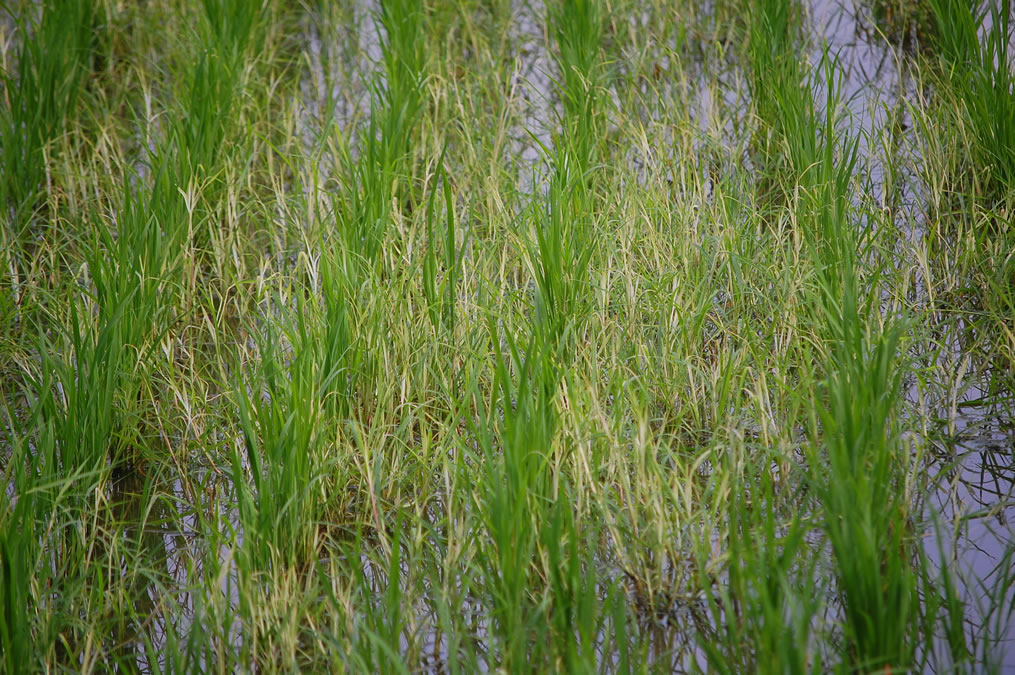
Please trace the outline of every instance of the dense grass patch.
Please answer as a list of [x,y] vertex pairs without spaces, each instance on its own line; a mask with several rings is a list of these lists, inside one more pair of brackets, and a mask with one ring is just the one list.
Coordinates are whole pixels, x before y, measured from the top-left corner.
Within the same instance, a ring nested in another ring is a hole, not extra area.
[[[456,2],[405,0],[353,3],[210,0],[194,3],[47,0],[4,4],[1,18],[0,219],[0,637],[2,670],[473,672],[790,672],[1003,671],[1014,587],[1011,527],[1015,361],[1015,232],[1010,224],[1014,162],[1010,2],[871,2],[832,7],[820,0]],[[867,53],[894,65],[890,75],[849,70],[858,47],[825,42],[815,16],[852,21]]]

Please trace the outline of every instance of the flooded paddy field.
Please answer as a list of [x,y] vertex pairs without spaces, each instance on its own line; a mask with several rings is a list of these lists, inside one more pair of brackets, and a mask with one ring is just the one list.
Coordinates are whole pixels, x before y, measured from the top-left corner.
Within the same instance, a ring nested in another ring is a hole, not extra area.
[[1011,0],[365,0],[361,2],[26,0],[0,6],[0,475],[0,672],[154,672],[1009,672],[1015,664],[1015,105]]

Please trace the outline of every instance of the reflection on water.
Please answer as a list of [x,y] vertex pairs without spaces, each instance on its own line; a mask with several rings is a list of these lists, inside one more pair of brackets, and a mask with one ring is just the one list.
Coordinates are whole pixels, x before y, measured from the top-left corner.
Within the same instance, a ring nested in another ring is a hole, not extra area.
[[956,574],[959,597],[966,603],[966,633],[973,644],[981,644],[985,654],[1003,655],[1005,666],[1015,666],[1015,623],[1008,620],[1015,594],[1015,547],[1015,437],[1010,426],[1013,399],[989,406],[963,406],[962,401],[982,399],[982,392],[971,385],[947,416],[942,440],[935,444],[944,470],[938,487],[926,504],[926,519],[937,522],[936,534],[932,531],[925,542],[925,550],[934,564],[951,563]]

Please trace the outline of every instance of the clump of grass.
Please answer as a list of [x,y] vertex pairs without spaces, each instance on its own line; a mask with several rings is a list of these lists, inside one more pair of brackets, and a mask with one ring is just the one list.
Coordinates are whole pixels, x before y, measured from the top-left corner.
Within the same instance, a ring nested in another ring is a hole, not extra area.
[[[245,453],[236,452],[233,459],[233,482],[237,489],[240,519],[244,528],[248,571],[271,570],[275,562],[291,567],[309,562],[316,547],[316,532],[323,512],[318,483],[327,472],[321,447],[331,419],[341,419],[348,409],[348,390],[355,351],[345,314],[344,299],[334,279],[326,278],[323,307],[300,287],[279,298],[275,310],[281,321],[277,326],[270,317],[258,330],[257,371],[250,379],[238,382],[234,388],[245,445]],[[248,487],[245,457],[253,489]]]
[[46,0],[38,9],[38,21],[30,19],[37,9],[24,6],[18,20],[20,35],[20,48],[14,59],[15,71],[4,69],[1,80],[4,88],[3,104],[0,108],[0,156],[3,162],[3,178],[0,182],[0,202],[4,208],[4,248],[26,245],[25,236],[33,221],[47,172],[45,157],[48,147],[65,129],[66,121],[74,116],[85,85],[96,40],[96,3],[79,0]]
[[[89,266],[95,291],[83,308],[72,307],[66,334],[66,350],[43,343],[44,372],[56,374],[56,383],[41,379],[38,394],[47,418],[55,421],[61,462],[69,470],[103,468],[108,460],[115,466],[138,461],[144,413],[139,405],[142,390],[151,374],[152,353],[174,323],[174,300],[181,297],[183,249],[194,243],[194,226],[208,222],[195,212],[196,185],[212,168],[224,139],[224,119],[228,119],[228,109],[209,109],[211,102],[231,97],[211,70],[205,55],[194,63],[192,99],[188,101],[178,126],[173,127],[153,156],[153,183],[125,184],[114,223],[97,214]],[[223,22],[220,3],[210,2],[206,5],[212,27]],[[237,16],[251,14],[249,8],[234,11],[228,23],[231,28],[253,26],[253,17],[241,25]],[[236,86],[238,74],[230,70],[229,90]],[[61,391],[55,398],[47,391],[53,384]],[[181,185],[192,191],[188,197]]]
[[[52,341],[44,336],[39,341],[41,368],[29,384],[39,421],[54,434],[55,462],[68,476],[81,472],[95,479],[109,468],[135,463],[145,439],[141,438],[144,412],[142,393],[150,373],[151,355],[172,320],[159,296],[173,291],[158,271],[169,264],[170,249],[149,212],[145,191],[127,187],[118,214],[119,231],[117,237],[97,218],[96,237],[88,257],[94,292],[71,305],[66,324]],[[90,491],[82,485],[81,496]]]
[[[249,381],[235,386],[254,491],[247,491],[240,453],[234,457],[233,478],[242,495],[240,512],[244,528],[251,533],[251,570],[270,570],[274,559],[284,566],[297,566],[310,560],[323,507],[316,490],[306,489],[326,474],[320,461],[323,430],[353,414],[350,405],[363,364],[348,309],[382,269],[380,257],[393,213],[393,203],[406,195],[411,138],[421,110],[424,81],[424,55],[417,37],[423,22],[423,5],[416,0],[383,2],[376,24],[383,30],[382,51],[384,68],[371,82],[372,113],[356,156],[348,145],[341,147],[343,168],[348,178],[345,188],[334,195],[332,202],[339,238],[323,236],[324,253],[309,271],[314,284],[295,286],[275,309],[282,326],[276,338],[259,343],[259,373]],[[453,211],[449,202],[449,228],[454,238]],[[259,335],[271,332],[259,324],[253,328]]]
[[[439,170],[445,213],[445,225],[442,240],[437,237],[436,224],[438,220],[435,207],[438,190],[433,189],[428,200],[426,221],[427,233],[427,247],[422,266],[423,288],[432,325],[436,328],[442,327],[450,334],[454,334],[456,321],[457,291],[462,258],[465,251],[465,244],[459,245],[457,232],[454,200],[442,157],[439,163]],[[438,243],[443,245],[443,277],[438,285],[438,262],[437,251]]]
[[[899,387],[899,369],[893,365],[900,332],[898,327],[872,339],[853,321],[838,318],[858,309],[847,291],[843,298],[840,317],[832,317],[829,327],[835,331],[827,390],[829,409],[821,412],[823,444],[827,452],[827,474],[814,481],[825,512],[825,528],[836,559],[837,574],[845,604],[850,661],[858,668],[909,667],[913,661],[915,649],[914,619],[918,614],[917,581],[910,552],[909,515],[898,497],[900,442],[891,422]],[[823,294],[833,290],[824,286]]]
[[799,3],[774,0],[751,0],[745,3],[745,9],[752,18],[748,26],[746,52],[748,90],[760,125],[751,145],[762,182],[774,178],[775,185],[762,185],[762,195],[787,189],[809,164],[807,155],[814,152],[809,144],[812,137],[808,115],[813,105],[809,88],[805,86],[805,73],[800,50],[801,44],[799,16],[801,9]]
[[165,560],[165,550],[146,537],[126,535],[131,527],[144,531],[152,502],[151,481],[146,480],[137,512],[124,511],[115,485],[103,492],[87,494],[106,471],[103,467],[89,471],[62,466],[54,426],[38,410],[10,435],[13,444],[9,477],[12,473],[17,502],[3,520],[6,562],[10,573],[24,572],[16,581],[5,574],[4,585],[11,587],[5,597],[20,603],[16,621],[0,621],[19,632],[6,634],[4,646],[17,671],[55,665],[91,669],[129,661],[133,645],[127,636],[144,634],[147,622],[134,613],[111,609],[119,602],[129,603],[144,614],[149,583],[165,583],[155,567]]
[[605,69],[601,48],[604,30],[604,8],[599,0],[561,0],[549,8],[549,21],[552,26],[558,50],[557,59],[560,72],[558,87],[564,112],[563,137],[557,142],[566,148],[573,166],[566,167],[584,180],[584,174],[590,170],[599,158],[597,150],[604,132],[605,110],[602,98]]
[[551,446],[557,422],[553,401],[558,377],[551,353],[539,332],[533,332],[522,353],[515,342],[507,336],[509,353],[503,354],[496,338],[495,395],[488,406],[477,400],[476,407],[481,413],[475,434],[485,468],[483,518],[490,544],[481,559],[492,599],[492,616],[498,651],[494,660],[510,670],[541,659],[542,644],[537,633],[541,620],[541,610],[530,590],[536,572],[535,559],[540,530],[551,496]]
[[[816,642],[815,620],[820,609],[820,588],[817,584],[817,564],[806,540],[814,525],[795,513],[785,518],[770,472],[749,459],[741,470],[731,466],[736,478],[731,490],[727,576],[719,586],[706,560],[699,562],[709,622],[700,628],[702,645],[711,668],[723,672],[774,672],[795,673],[822,672],[826,665]],[[745,449],[741,447],[734,457],[740,458]]]
[[[596,525],[581,527],[575,521],[575,506],[571,494],[572,487],[565,481],[559,481],[555,496],[548,509],[540,535],[548,581],[550,652],[553,668],[568,672],[590,672],[597,669],[599,642],[607,632],[608,621],[612,620],[612,636],[620,653],[627,645],[625,620],[616,616],[617,589],[596,574],[598,564],[594,554],[597,531]],[[620,661],[620,671],[631,666]]]
[[[319,461],[320,399],[314,361],[314,343],[310,334],[285,336],[292,340],[291,357],[286,359],[286,343],[277,327],[263,328],[258,351],[260,372],[250,383],[238,382],[236,393],[246,452],[234,454],[233,477],[249,560],[245,564],[249,570],[269,570],[276,558],[286,565],[308,560],[314,546],[314,531],[318,513],[314,497]],[[248,487],[248,472],[244,470],[243,457],[247,460],[252,487]]]
[[[1013,78],[1011,60],[1011,0],[989,4],[989,10],[978,11],[977,5],[963,0],[931,0],[929,4],[936,22],[945,83],[959,107],[962,121],[970,125],[974,143],[973,167],[981,167],[986,170],[984,196],[995,201],[1009,194],[1015,181],[1015,103],[1012,96]],[[984,39],[980,37],[981,25],[989,18]]]
[[41,306],[46,300],[48,291],[58,284],[60,265],[50,258],[53,247],[73,245],[73,229],[51,205],[57,205],[64,187],[57,169],[67,145],[66,138],[79,120],[82,100],[88,100],[90,62],[96,57],[98,36],[102,33],[94,3],[77,0],[54,0],[3,7],[5,31],[0,79],[0,225],[0,266],[5,271],[0,278],[0,350],[0,361],[6,368],[10,360],[31,347],[37,325],[51,327],[51,318]]
[[536,281],[535,320],[553,341],[564,340],[560,347],[565,351],[590,310],[588,279],[589,266],[596,251],[596,239],[591,204],[583,185],[583,179],[572,174],[569,162],[574,158],[566,151],[558,151],[557,158],[560,167],[551,179],[545,206],[537,203],[532,206],[535,234],[535,244],[530,252],[531,270]]
[[155,185],[152,196],[154,213],[163,214],[160,225],[194,251],[206,275],[213,264],[217,271],[227,266],[220,260],[228,255],[215,213],[228,190],[224,178],[232,173],[231,163],[244,161],[240,152],[249,142],[248,133],[237,121],[251,46],[260,44],[266,12],[265,7],[239,0],[203,0],[198,34],[200,47],[185,76],[179,99],[180,110],[169,127],[166,142],[158,149],[155,164],[165,172],[166,180]]
[[816,304],[827,344],[826,376],[820,391],[827,404],[816,407],[822,430],[813,447],[824,451],[810,455],[812,485],[824,509],[824,526],[836,563],[836,574],[844,603],[848,662],[856,669],[911,667],[915,656],[920,602],[917,593],[917,561],[911,558],[910,516],[899,490],[906,462],[895,417],[901,394],[901,369],[897,355],[904,324],[898,318],[881,316],[877,271],[861,283],[861,263],[877,254],[875,232],[850,220],[851,181],[857,156],[856,140],[836,144],[837,85],[833,69],[825,66],[826,99],[822,141],[816,169],[820,178],[814,186],[813,229],[807,232],[816,270],[817,293]]
[[373,270],[384,243],[392,212],[392,201],[412,207],[416,200],[408,183],[411,142],[422,109],[425,80],[425,56],[419,36],[422,32],[424,9],[421,0],[384,0],[377,20],[378,28],[384,31],[381,47],[384,69],[376,74],[371,84],[371,112],[356,155],[349,147],[344,148],[344,161],[347,178],[346,189],[336,196],[333,205],[338,227],[350,264]]
[[[105,579],[132,604],[148,591],[138,591],[143,578],[159,578],[146,567],[147,545],[120,539],[124,526],[115,507],[95,509],[115,496],[114,482],[139,465],[162,466],[163,459],[152,449],[172,450],[152,390],[168,333],[177,325],[186,250],[193,242],[193,226],[206,222],[195,211],[197,185],[216,160],[226,133],[208,130],[207,100],[191,101],[157,139],[145,169],[123,168],[122,181],[70,223],[83,233],[75,241],[85,250],[78,282],[48,316],[57,327],[34,336],[40,363],[26,366],[29,419],[16,443],[33,450],[11,456],[16,464],[27,463],[30,469],[15,487],[19,503],[33,512],[20,523],[21,531],[37,542],[30,563],[52,572],[52,576],[37,574],[37,582],[61,589],[55,602],[41,586],[32,589],[27,633],[34,633],[36,652],[47,664],[70,663],[87,670],[99,664],[127,663],[131,658],[119,643],[132,643],[147,622],[127,612],[108,611]],[[91,31],[91,20],[76,22],[69,13],[55,20],[65,27]],[[195,81],[208,82],[208,64],[199,58],[194,66]],[[76,69],[65,64],[61,76],[74,80]],[[143,499],[150,504],[152,482],[147,482]],[[65,96],[58,81],[48,95]],[[78,611],[94,616],[92,623],[81,622]],[[33,87],[34,70],[21,85]],[[208,2],[207,10],[213,14],[220,5]],[[48,30],[37,34],[45,39],[54,39]],[[128,572],[111,572],[124,563]],[[56,47],[51,58],[62,58]],[[92,5],[84,15],[92,18]]]
[[[599,136],[603,128],[604,109],[601,95],[602,67],[600,45],[603,29],[602,8],[597,0],[562,0],[550,13],[559,50],[559,65],[562,75],[560,87],[564,110],[563,129],[556,138],[553,150],[545,150],[552,159],[552,170],[545,205],[534,205],[535,244],[529,256],[531,269],[536,281],[535,320],[553,343],[579,330],[589,310],[588,270],[596,249],[597,240],[590,174],[598,158]],[[560,344],[562,352],[569,352],[568,341]]]
[[[1009,214],[1015,181],[1015,105],[1011,94],[1014,83],[1011,60],[1011,3],[1007,0],[981,7],[956,0],[935,0],[928,3],[937,24],[939,50],[934,93],[940,104],[935,111],[919,111],[920,129],[928,145],[927,156],[942,158],[948,169],[937,176],[940,167],[928,168],[927,182],[935,188],[931,203],[934,226],[929,248],[935,261],[957,261],[961,269],[963,290],[945,301],[954,311],[968,313],[966,320],[983,334],[992,336],[986,350],[994,352],[999,366],[992,374],[991,397],[1007,389],[1015,368],[1015,334],[1012,319],[1012,282],[1015,277],[1015,264],[1010,253],[1015,245],[1015,234]],[[933,122],[948,124],[956,133],[931,139]],[[941,272],[947,277],[951,275],[946,267]]]
[[32,564],[36,558],[40,538],[35,521],[36,509],[43,510],[31,490],[35,486],[26,475],[24,444],[16,442],[3,475],[5,485],[13,481],[18,498],[14,503],[6,489],[0,499],[0,557],[0,590],[2,597],[0,604],[0,645],[3,649],[3,660],[7,672],[22,672],[33,668],[38,646],[35,642],[29,617],[32,606],[30,589],[26,581],[34,577]]

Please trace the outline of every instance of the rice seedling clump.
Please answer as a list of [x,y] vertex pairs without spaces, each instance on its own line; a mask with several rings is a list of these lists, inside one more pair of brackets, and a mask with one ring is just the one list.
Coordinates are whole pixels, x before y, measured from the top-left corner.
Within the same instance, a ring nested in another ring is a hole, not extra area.
[[0,635],[0,672],[624,672],[1005,672],[1015,664],[1015,510],[1015,119],[1011,0],[945,0],[355,0],[350,2],[21,0],[0,5]]

